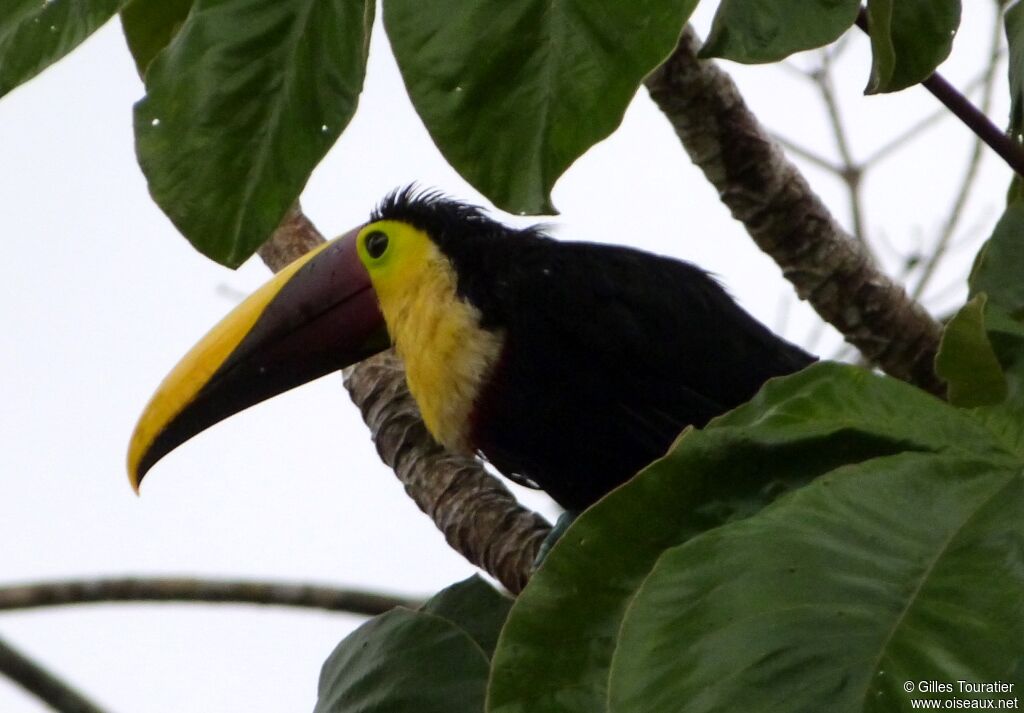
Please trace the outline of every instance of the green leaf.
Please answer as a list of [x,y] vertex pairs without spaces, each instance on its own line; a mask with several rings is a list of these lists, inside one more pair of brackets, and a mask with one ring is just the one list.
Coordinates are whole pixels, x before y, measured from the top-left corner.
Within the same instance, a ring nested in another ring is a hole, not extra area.
[[[1018,452],[1024,454],[1024,289],[1020,276],[1024,270],[1024,203],[1021,199],[1021,181],[1015,176],[1010,185],[1008,204],[992,235],[978,253],[968,280],[969,292],[972,296],[985,295],[988,299],[985,310],[985,327],[994,352],[1003,370],[1007,385],[1007,398],[1001,403],[977,409],[975,416]],[[1011,12],[1021,6],[1016,4]]]
[[1008,76],[1011,101],[1010,120],[1010,133],[1019,138],[1024,131],[1024,6],[1017,2],[1004,13],[1004,20],[1008,46]]
[[975,260],[968,282],[971,297],[984,291],[992,303],[1000,306],[1016,317],[1024,316],[1024,202],[1011,202],[1007,206],[988,241],[984,244]]
[[1003,400],[1007,394],[1007,383],[1002,368],[990,342],[985,325],[986,293],[980,293],[968,302],[945,327],[936,362],[936,371],[947,383],[949,402],[959,407],[972,407],[995,404]]
[[1021,467],[1005,468],[979,458],[909,453],[842,469],[779,501],[757,516],[701,535],[663,554],[634,598],[623,623],[611,675],[609,710],[684,713],[755,710],[765,712],[818,711],[847,712],[912,710],[910,700],[932,697],[904,691],[905,682],[1003,681],[1024,686],[1024,486]]
[[549,194],[557,178],[580,156],[618,126],[643,77],[670,53],[697,0],[522,0],[518,2],[479,2],[475,0],[439,0],[426,6],[419,0],[384,0],[384,24],[412,102],[442,154],[461,175],[500,208],[515,213],[554,213]]
[[[871,454],[870,444],[834,437],[815,441],[825,461],[804,463],[793,469],[784,464],[791,452],[734,432],[708,432],[685,435],[670,455],[646,468],[627,486],[614,491],[580,517],[560,539],[514,603],[493,658],[487,710],[491,713],[599,713],[607,710],[607,681],[619,626],[632,595],[664,549],[703,530],[754,511],[775,496],[808,481],[863,450]],[[662,497],[678,505],[673,519],[662,511]],[[685,466],[688,479],[676,478]],[[764,466],[749,468],[751,461]]]
[[776,62],[798,51],[821,47],[834,41],[852,25],[860,7],[860,0],[731,0],[723,0],[716,12],[710,32],[700,53],[701,57],[720,57],[744,63]]
[[996,305],[988,303],[985,310],[985,327],[995,355],[1002,367],[1007,386],[1007,398],[1001,403],[976,409],[974,415],[1003,440],[1010,448],[1024,458],[1024,322],[1014,318],[1005,310]]
[[865,93],[870,94],[897,91],[918,83],[929,77],[950,53],[954,36],[959,26],[961,10],[960,0],[869,0],[868,11],[873,60],[870,79]]
[[321,672],[315,713],[479,713],[483,710],[488,661],[482,650],[465,631],[441,617],[398,607],[367,622],[343,640],[326,661]]
[[465,630],[476,642],[489,658],[492,655],[501,629],[506,619],[513,601],[500,593],[478,576],[474,576],[446,588],[434,596],[423,605],[422,611],[445,619]]
[[271,234],[300,193],[314,167],[333,144],[353,114],[362,85],[374,3],[363,0],[197,0],[177,36],[151,63],[145,75],[147,94],[135,107],[136,148],[153,197],[183,234],[203,253],[225,265],[236,266],[252,254]]
[[27,81],[71,51],[108,20],[118,9],[124,0],[6,0],[0,14],[0,97]]
[[[596,713],[607,710],[607,682],[619,628],[629,602],[664,551],[718,525],[753,515],[775,498],[841,466],[907,451],[977,457],[1014,462],[1005,445],[978,421],[911,386],[849,366],[822,362],[790,377],[770,381],[751,402],[713,421],[705,431],[688,431],[668,454],[584,513],[556,545],[513,606],[494,656],[487,709],[493,713],[584,711]],[[563,642],[586,642],[586,646],[568,646]]]
[[1008,311],[996,305],[986,303],[985,312],[985,326],[995,354],[1003,368],[1008,374],[1019,370],[1024,377],[1024,319],[1012,316]]
[[130,0],[120,12],[121,22],[128,46],[140,75],[144,76],[147,68],[153,59],[176,35],[183,25],[193,4],[193,0]]
[[751,428],[773,437],[773,443],[786,444],[841,431],[847,431],[899,445],[901,450],[987,454],[991,446],[990,434],[964,414],[925,392],[894,379],[882,377],[867,370],[831,362],[821,362],[784,379],[772,379],[751,401],[712,421],[711,428]]

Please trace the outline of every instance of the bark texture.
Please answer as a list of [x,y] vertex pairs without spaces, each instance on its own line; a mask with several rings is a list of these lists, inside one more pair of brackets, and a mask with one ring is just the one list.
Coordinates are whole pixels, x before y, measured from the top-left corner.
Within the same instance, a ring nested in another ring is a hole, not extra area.
[[359,406],[372,434],[381,459],[393,469],[410,496],[423,511],[431,517],[452,547],[500,581],[513,593],[518,593],[525,585],[541,542],[550,530],[550,525],[537,514],[520,506],[511,492],[474,459],[449,453],[433,440],[422,421],[417,406],[407,388],[401,361],[390,349],[347,370],[344,378],[352,400]]
[[649,93],[671,123],[691,159],[717,189],[721,200],[744,226],[760,248],[774,259],[802,299],[807,299],[823,319],[834,325],[866,358],[887,373],[936,394],[944,394],[944,388],[933,367],[942,327],[896,283],[881,272],[859,245],[839,224],[747,107],[730,76],[712,62],[697,59],[700,42],[692,28],[687,25],[673,54],[644,81]]

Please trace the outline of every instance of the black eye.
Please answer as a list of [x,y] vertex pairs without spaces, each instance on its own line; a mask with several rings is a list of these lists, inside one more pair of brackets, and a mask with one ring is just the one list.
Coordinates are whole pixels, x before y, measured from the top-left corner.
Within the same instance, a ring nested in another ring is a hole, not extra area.
[[380,231],[373,231],[365,237],[365,247],[367,252],[372,258],[376,259],[381,257],[387,249],[389,241],[388,235]]

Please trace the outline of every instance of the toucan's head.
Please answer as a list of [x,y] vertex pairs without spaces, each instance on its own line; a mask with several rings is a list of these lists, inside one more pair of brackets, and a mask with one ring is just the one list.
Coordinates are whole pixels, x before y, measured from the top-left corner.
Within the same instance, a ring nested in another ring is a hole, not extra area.
[[[163,456],[199,432],[237,412],[277,394],[357,362],[387,348],[406,318],[418,310],[451,307],[444,318],[453,324],[451,336],[453,343],[466,336],[458,330],[478,330],[473,306],[455,296],[459,290],[451,256],[470,234],[484,240],[509,231],[477,208],[428,193],[407,189],[388,195],[367,223],[317,248],[288,266],[244,301],[204,337],[165,378],[149,402],[132,435],[128,458],[129,479],[136,490],[147,471]],[[480,349],[497,349],[482,338]],[[466,312],[460,322],[458,310]]]

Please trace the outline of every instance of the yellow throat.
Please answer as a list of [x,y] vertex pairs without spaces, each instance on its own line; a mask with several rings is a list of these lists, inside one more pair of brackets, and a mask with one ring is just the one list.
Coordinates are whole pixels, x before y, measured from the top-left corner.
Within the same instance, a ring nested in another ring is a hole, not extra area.
[[[451,451],[465,453],[472,451],[469,441],[470,419],[475,402],[501,352],[504,334],[480,328],[480,310],[457,295],[457,277],[450,261],[424,232],[399,221],[379,221],[365,227],[359,237],[359,255],[367,268],[392,340],[405,366],[408,385],[427,427],[436,440]],[[390,240],[387,251],[376,259],[366,251],[366,237],[375,231],[385,232]]]

